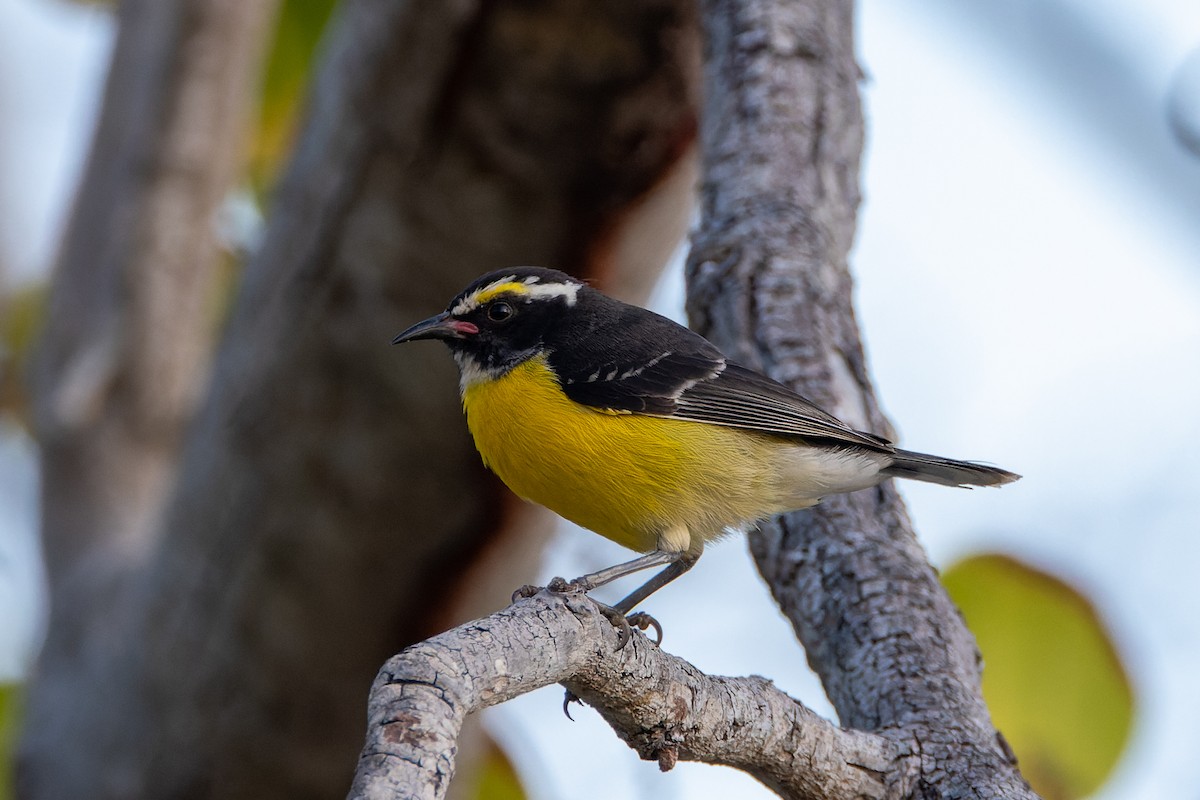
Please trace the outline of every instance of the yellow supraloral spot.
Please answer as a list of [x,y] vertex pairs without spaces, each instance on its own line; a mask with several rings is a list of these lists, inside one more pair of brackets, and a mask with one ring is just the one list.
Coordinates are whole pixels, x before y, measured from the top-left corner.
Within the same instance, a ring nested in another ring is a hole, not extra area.
[[475,294],[472,299],[477,305],[482,305],[500,295],[508,293],[513,294],[526,295],[530,293],[530,287],[525,284],[514,281],[506,281],[485,287]]

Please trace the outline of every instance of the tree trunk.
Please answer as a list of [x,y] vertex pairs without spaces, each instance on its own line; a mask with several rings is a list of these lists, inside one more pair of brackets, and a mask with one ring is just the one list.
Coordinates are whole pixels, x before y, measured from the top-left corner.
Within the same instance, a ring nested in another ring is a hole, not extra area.
[[[688,264],[690,316],[695,327],[737,360],[770,373],[860,429],[887,435],[891,431],[871,388],[854,313],[847,258],[854,234],[862,133],[850,1],[706,0],[704,17],[707,46],[705,93],[711,104],[703,113],[703,218]],[[872,490],[828,498],[815,508],[763,525],[750,542],[761,571],[795,629],[844,726],[883,733],[920,757],[916,797],[1032,797],[992,724],[980,690],[980,659],[973,639],[928,562],[895,489],[890,482]]]
[[[249,265],[217,357],[206,398],[183,448],[177,485],[159,527],[162,541],[118,586],[111,631],[83,639],[73,656],[48,648],[34,691],[20,767],[23,797],[322,797],[344,793],[361,739],[361,699],[385,656],[449,624],[452,614],[481,603],[476,570],[495,557],[487,592],[507,594],[531,572],[540,535],[524,529],[529,515],[481,467],[460,418],[450,360],[433,348],[396,352],[386,345],[396,330],[440,307],[471,278],[494,267],[537,262],[627,287],[646,282],[630,265],[650,265],[688,218],[686,164],[695,137],[698,42],[693,9],[686,0],[547,1],[532,3],[357,0],[343,6],[313,89],[309,117],[290,168],[278,191],[264,244]],[[649,253],[627,248],[631,228],[666,207]],[[527,556],[496,573],[504,548]]]
[[40,339],[34,374],[36,432],[42,449],[44,545],[50,579],[54,585],[90,568],[89,558],[102,552],[105,562],[136,563],[153,545],[163,501],[173,477],[184,431],[202,389],[213,338],[218,247],[214,220],[242,165],[242,146],[266,33],[274,16],[275,0],[128,0],[119,7],[119,32],[97,130],[57,264],[44,335]]
[[30,690],[25,752],[43,758],[43,769],[78,786],[96,773],[81,757],[63,758],[63,730],[89,702],[80,687],[92,685],[97,647],[115,644],[121,612],[116,598],[128,575],[144,563],[160,538],[162,509],[175,477],[185,431],[204,386],[214,338],[219,251],[214,220],[241,167],[247,118],[275,0],[124,0],[118,10],[119,31],[91,150],[58,258],[44,328],[38,342],[32,370],[32,416],[41,456],[41,533],[50,591],[50,624]]

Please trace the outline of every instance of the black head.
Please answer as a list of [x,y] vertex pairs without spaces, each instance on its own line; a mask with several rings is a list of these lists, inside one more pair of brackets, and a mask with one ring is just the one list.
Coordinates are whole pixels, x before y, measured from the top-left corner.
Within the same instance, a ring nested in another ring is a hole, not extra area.
[[441,339],[449,346],[458,362],[465,382],[477,375],[498,376],[543,351],[547,339],[562,322],[568,311],[576,306],[582,294],[593,292],[583,282],[559,271],[532,267],[519,267],[491,272],[477,279],[455,297],[444,312],[414,325],[396,337],[393,344],[423,339]]

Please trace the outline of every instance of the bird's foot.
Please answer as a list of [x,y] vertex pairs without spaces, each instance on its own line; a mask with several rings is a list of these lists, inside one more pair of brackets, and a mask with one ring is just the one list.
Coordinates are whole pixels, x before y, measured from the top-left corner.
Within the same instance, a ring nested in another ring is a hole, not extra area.
[[662,627],[655,618],[644,612],[638,612],[627,615],[622,610],[594,601],[601,612],[617,631],[618,635],[617,651],[622,650],[628,643],[632,636],[632,629],[636,628],[642,631],[647,631],[653,628],[655,632],[655,644],[660,646],[663,635]]
[[[663,634],[661,626],[655,618],[644,612],[636,612],[627,616],[620,610],[602,603],[593,599],[601,613],[612,625],[618,633],[617,651],[623,650],[631,638],[633,627],[646,632],[652,628],[655,632],[655,645],[661,644]],[[545,589],[558,594],[578,593],[586,593],[589,587],[588,582],[578,579],[569,581],[560,577],[550,579]],[[525,584],[512,594],[512,601],[531,597],[541,591],[540,587]]]
[[516,603],[518,600],[525,599],[535,596],[543,588],[533,585],[526,584],[514,591],[511,597],[511,602]]
[[548,583],[546,588],[550,591],[558,593],[563,593],[580,592],[585,593],[596,587],[584,577],[568,580],[561,577],[554,577]]

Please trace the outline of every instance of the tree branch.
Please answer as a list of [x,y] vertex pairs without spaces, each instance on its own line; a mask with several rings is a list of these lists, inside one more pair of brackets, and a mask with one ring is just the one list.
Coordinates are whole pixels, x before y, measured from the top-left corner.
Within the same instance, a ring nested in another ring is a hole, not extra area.
[[[854,234],[863,121],[858,101],[851,0],[705,0],[706,96],[713,101],[703,114],[702,145],[705,170],[702,223],[688,262],[690,316],[694,327],[740,361],[764,369],[859,427],[885,434],[891,431],[871,388],[854,313],[847,256]],[[993,727],[980,691],[980,662],[973,638],[942,587],[916,538],[900,497],[890,483],[873,490],[829,498],[818,507],[765,524],[750,541],[760,569],[799,636],[845,726],[886,733],[907,750],[919,754],[921,796],[1033,797]]]
[[542,593],[409,648],[388,661],[373,684],[369,704],[369,729],[350,798],[443,798],[454,771],[455,742],[466,715],[550,684],[561,683],[597,709],[619,736],[645,760],[656,760],[665,771],[680,760],[719,764],[745,770],[784,797],[829,800],[889,797],[885,777],[895,774],[899,750],[885,737],[840,729],[760,677],[732,678],[707,676],[689,663],[660,649],[638,633],[623,650],[614,652],[616,633],[594,603],[581,594]]

